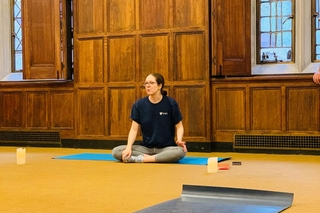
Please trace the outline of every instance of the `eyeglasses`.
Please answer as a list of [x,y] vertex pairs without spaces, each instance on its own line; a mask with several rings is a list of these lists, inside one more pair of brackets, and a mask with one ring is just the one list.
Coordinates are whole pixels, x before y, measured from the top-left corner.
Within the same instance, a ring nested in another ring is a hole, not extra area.
[[148,82],[143,82],[143,86],[151,86],[155,84],[156,83],[158,83],[154,81],[150,81]]

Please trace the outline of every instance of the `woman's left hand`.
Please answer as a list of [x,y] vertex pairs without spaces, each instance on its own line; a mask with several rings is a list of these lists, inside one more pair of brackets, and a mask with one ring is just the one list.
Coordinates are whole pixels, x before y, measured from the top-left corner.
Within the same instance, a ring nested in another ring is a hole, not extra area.
[[187,151],[186,142],[184,141],[176,141],[176,143],[177,145],[182,147],[184,152],[186,153]]

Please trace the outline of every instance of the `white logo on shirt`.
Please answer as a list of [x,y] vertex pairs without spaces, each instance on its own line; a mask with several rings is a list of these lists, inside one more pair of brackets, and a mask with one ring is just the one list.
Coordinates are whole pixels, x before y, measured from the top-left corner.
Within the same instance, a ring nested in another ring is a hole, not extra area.
[[168,115],[168,112],[159,112],[160,115]]

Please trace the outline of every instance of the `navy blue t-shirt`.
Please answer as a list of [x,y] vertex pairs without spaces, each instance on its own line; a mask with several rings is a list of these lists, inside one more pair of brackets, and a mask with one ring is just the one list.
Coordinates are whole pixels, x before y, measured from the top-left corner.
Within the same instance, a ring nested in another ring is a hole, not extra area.
[[182,120],[182,116],[179,107],[177,103],[174,99],[167,96],[163,96],[162,100],[156,104],[150,102],[147,96],[136,101],[133,106],[131,112],[130,118],[139,124],[140,123],[143,140],[140,144],[149,148],[161,148],[169,146],[176,146],[174,139],[175,135],[175,125]]

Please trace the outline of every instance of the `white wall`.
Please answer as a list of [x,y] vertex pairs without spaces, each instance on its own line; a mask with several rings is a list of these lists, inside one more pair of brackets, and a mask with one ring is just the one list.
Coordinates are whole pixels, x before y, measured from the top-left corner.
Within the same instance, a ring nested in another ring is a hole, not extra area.
[[10,73],[11,73],[11,41],[10,12],[10,0],[0,0],[0,80]]

